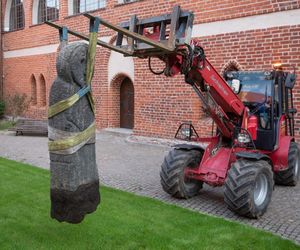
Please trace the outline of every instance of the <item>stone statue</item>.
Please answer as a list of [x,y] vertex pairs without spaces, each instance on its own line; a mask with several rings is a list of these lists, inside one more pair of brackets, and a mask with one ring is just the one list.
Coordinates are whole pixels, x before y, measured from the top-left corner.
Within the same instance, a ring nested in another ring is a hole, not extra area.
[[[51,217],[56,219],[61,222],[64,221],[71,223],[80,223],[86,214],[94,212],[100,202],[99,183],[99,179],[95,154],[95,133],[91,137],[77,145],[67,149],[54,151],[49,149],[50,153],[51,195]],[[57,76],[50,90],[49,105],[50,106],[75,94],[86,85],[85,79],[86,75],[86,70],[88,45],[80,42],[76,42],[62,48],[57,59]],[[71,107],[49,118],[48,122],[49,130],[49,142],[70,137],[78,134],[86,129],[94,123],[94,115],[89,102],[87,95],[85,95]]]

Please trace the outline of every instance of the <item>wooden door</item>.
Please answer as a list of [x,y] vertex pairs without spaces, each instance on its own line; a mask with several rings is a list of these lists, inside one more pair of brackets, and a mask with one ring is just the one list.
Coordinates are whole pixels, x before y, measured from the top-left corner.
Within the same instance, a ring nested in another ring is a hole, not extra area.
[[125,78],[122,83],[121,85],[120,92],[120,127],[123,128],[133,129],[134,125],[134,89],[133,84],[129,78]]

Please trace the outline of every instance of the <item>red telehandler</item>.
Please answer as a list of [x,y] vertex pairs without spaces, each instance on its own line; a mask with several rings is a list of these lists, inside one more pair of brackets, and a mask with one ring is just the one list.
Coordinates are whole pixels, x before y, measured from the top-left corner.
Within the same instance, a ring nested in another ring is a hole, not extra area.
[[[252,218],[257,218],[264,214],[270,202],[275,183],[277,184],[295,186],[299,178],[300,151],[294,137],[294,116],[297,111],[293,105],[293,90],[296,80],[296,74],[282,71],[282,67],[278,66],[269,71],[252,72],[230,71],[221,76],[207,59],[205,52],[198,41],[192,40],[193,13],[188,11],[182,11],[179,6],[175,6],[171,14],[139,20],[136,16],[132,16],[129,22],[122,23],[119,27],[100,18],[87,13],[83,15],[90,19],[90,30],[95,30],[95,26],[100,24],[117,32],[116,46],[98,40],[97,44],[128,56],[133,56],[141,58],[148,58],[149,68],[154,74],[164,74],[167,78],[180,74],[184,75],[185,82],[191,86],[199,97],[206,111],[212,119],[217,128],[214,136],[207,138],[199,138],[192,125],[186,128],[182,125],[177,133],[192,139],[197,144],[184,144],[176,145],[165,158],[161,168],[160,176],[163,189],[173,197],[182,198],[189,198],[197,194],[202,187],[203,183],[213,186],[224,186],[224,200],[230,209],[240,215]],[[85,40],[89,40],[88,36],[68,29],[64,27],[48,22],[52,26],[60,30],[61,41],[65,40],[68,33]],[[154,56],[165,63],[165,68],[160,72],[155,72],[151,67],[151,60]],[[202,147],[202,142],[207,143],[207,147]]]

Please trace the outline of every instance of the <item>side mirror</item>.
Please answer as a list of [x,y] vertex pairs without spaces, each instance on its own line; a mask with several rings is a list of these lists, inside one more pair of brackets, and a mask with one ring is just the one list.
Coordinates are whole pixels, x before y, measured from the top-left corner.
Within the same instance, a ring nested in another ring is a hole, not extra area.
[[232,82],[231,87],[234,93],[237,94],[240,92],[240,88],[241,84],[240,85],[240,80],[236,79],[233,79]]
[[296,75],[295,73],[291,74],[293,73],[288,73],[286,78],[285,83],[286,88],[291,89],[293,89],[296,82]]
[[297,109],[295,108],[291,108],[287,111],[292,114],[296,114],[297,113]]

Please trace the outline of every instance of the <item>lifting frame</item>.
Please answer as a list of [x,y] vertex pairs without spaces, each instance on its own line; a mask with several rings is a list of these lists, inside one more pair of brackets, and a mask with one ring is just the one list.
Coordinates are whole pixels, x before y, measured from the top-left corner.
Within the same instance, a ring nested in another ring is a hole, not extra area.
[[[192,12],[186,11],[181,11],[180,6],[174,6],[172,14],[168,14],[157,17],[139,20],[136,15],[132,16],[129,22],[125,22],[118,26],[110,23],[99,17],[93,16],[87,13],[83,14],[86,17],[90,19],[90,32],[98,32],[100,24],[108,28],[117,32],[116,46],[97,39],[97,44],[101,46],[120,53],[126,56],[131,56],[144,58],[154,55],[158,55],[174,53],[179,46],[184,45],[189,45],[191,40],[193,23],[194,16]],[[89,37],[86,35],[76,31],[71,30],[64,26],[61,26],[49,21],[45,23],[59,30],[60,41],[68,41],[68,33],[81,39],[89,41]],[[127,45],[122,44],[127,36]]]

